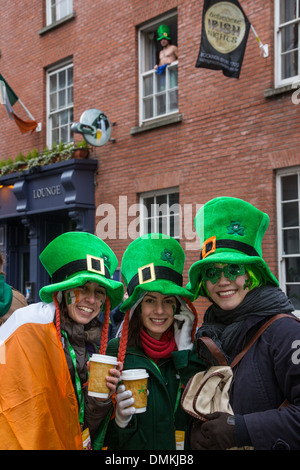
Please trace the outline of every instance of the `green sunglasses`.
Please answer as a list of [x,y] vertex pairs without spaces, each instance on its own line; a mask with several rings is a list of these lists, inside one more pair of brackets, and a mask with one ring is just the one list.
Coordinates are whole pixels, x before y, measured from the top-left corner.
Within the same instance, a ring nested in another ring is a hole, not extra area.
[[224,274],[224,276],[232,281],[235,281],[237,277],[245,274],[246,272],[245,266],[242,264],[229,264],[220,269],[213,264],[207,265],[202,274],[203,281],[210,281],[214,285],[221,277],[222,271]]

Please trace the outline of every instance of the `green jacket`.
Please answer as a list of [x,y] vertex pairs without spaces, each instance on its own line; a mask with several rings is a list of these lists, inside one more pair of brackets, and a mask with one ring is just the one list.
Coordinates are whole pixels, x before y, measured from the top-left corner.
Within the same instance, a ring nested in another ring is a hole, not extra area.
[[[146,413],[134,414],[127,428],[119,428],[116,424],[114,419],[110,422],[106,436],[105,443],[109,450],[176,450],[175,431],[185,431],[185,450],[187,446],[187,431],[191,416],[184,412],[180,404],[183,387],[181,385],[185,386],[192,375],[204,369],[204,364],[198,357],[194,346],[193,350],[175,351],[171,358],[161,359],[156,366],[145,354],[143,350],[135,348],[127,348],[124,364],[124,370],[131,369],[146,369],[149,375],[148,384],[149,393]],[[115,338],[108,343],[106,354],[114,356],[118,355],[119,338]]]

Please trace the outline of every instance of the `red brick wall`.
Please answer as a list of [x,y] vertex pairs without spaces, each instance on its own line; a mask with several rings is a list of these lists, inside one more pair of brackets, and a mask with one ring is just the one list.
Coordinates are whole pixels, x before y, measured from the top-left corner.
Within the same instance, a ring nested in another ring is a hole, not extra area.
[[[26,135],[20,134],[14,123],[7,119],[4,109],[0,107],[0,158],[15,157],[20,150],[26,152],[34,147],[41,151],[46,144],[45,68],[71,55],[74,63],[74,120],[78,121],[82,112],[94,106],[106,113],[112,123],[112,137],[117,140],[93,151],[93,155],[99,162],[96,191],[96,207],[102,204],[111,204],[116,208],[117,222],[119,217],[119,196],[126,196],[128,207],[137,202],[139,192],[178,185],[180,189],[180,204],[193,204],[193,219],[197,204],[202,204],[214,197],[223,195],[243,198],[269,214],[270,226],[263,243],[263,253],[273,272],[277,275],[277,253],[275,171],[279,168],[300,164],[299,135],[300,108],[291,103],[291,92],[268,99],[264,99],[264,90],[274,86],[274,22],[273,1],[257,2],[242,0],[241,4],[263,42],[269,44],[269,58],[262,58],[256,39],[250,31],[240,79],[227,78],[219,72],[194,67],[199,52],[203,1],[190,0],[186,2],[153,0],[147,2],[119,0],[98,2],[74,0],[75,19],[41,36],[37,32],[44,27],[41,0],[8,2],[1,16],[1,46],[0,71],[37,120],[43,123],[43,132]],[[130,129],[138,124],[138,27],[147,21],[175,8],[178,14],[179,78],[179,110],[183,117],[182,122],[134,135],[130,135]],[[118,223],[116,239],[106,240],[116,253],[120,261],[125,248],[131,240],[118,236],[119,228]],[[198,251],[187,251],[185,279],[189,265],[198,259]],[[126,232],[126,226],[121,226],[121,233]],[[128,224],[136,218],[128,216]],[[102,220],[96,217],[95,226]],[[182,239],[184,249],[186,240]]]

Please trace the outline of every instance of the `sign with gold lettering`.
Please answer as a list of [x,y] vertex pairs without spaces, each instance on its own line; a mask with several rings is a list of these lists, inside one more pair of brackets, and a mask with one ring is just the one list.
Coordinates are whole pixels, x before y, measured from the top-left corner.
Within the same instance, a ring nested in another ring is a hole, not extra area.
[[239,78],[250,27],[250,23],[239,3],[237,0],[220,1],[218,0],[204,0],[202,23],[202,30],[200,50],[198,58],[196,63],[196,67],[218,70],[222,70],[224,75],[230,77]]

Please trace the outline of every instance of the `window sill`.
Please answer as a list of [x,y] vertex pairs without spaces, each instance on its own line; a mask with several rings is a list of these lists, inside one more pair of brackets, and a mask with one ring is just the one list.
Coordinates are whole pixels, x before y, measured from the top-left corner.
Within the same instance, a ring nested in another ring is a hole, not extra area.
[[39,31],[38,32],[39,35],[41,36],[49,31],[50,31],[58,27],[63,24],[72,20],[75,19],[77,13],[73,12],[72,13],[68,15],[56,22],[46,26]]
[[179,113],[173,114],[171,114],[151,120],[151,122],[146,122],[139,126],[131,128],[130,133],[132,135],[147,131],[164,126],[184,121],[183,120],[183,115]]
[[292,84],[291,84],[276,88],[269,88],[264,91],[264,98],[271,98],[291,91],[295,89]]

